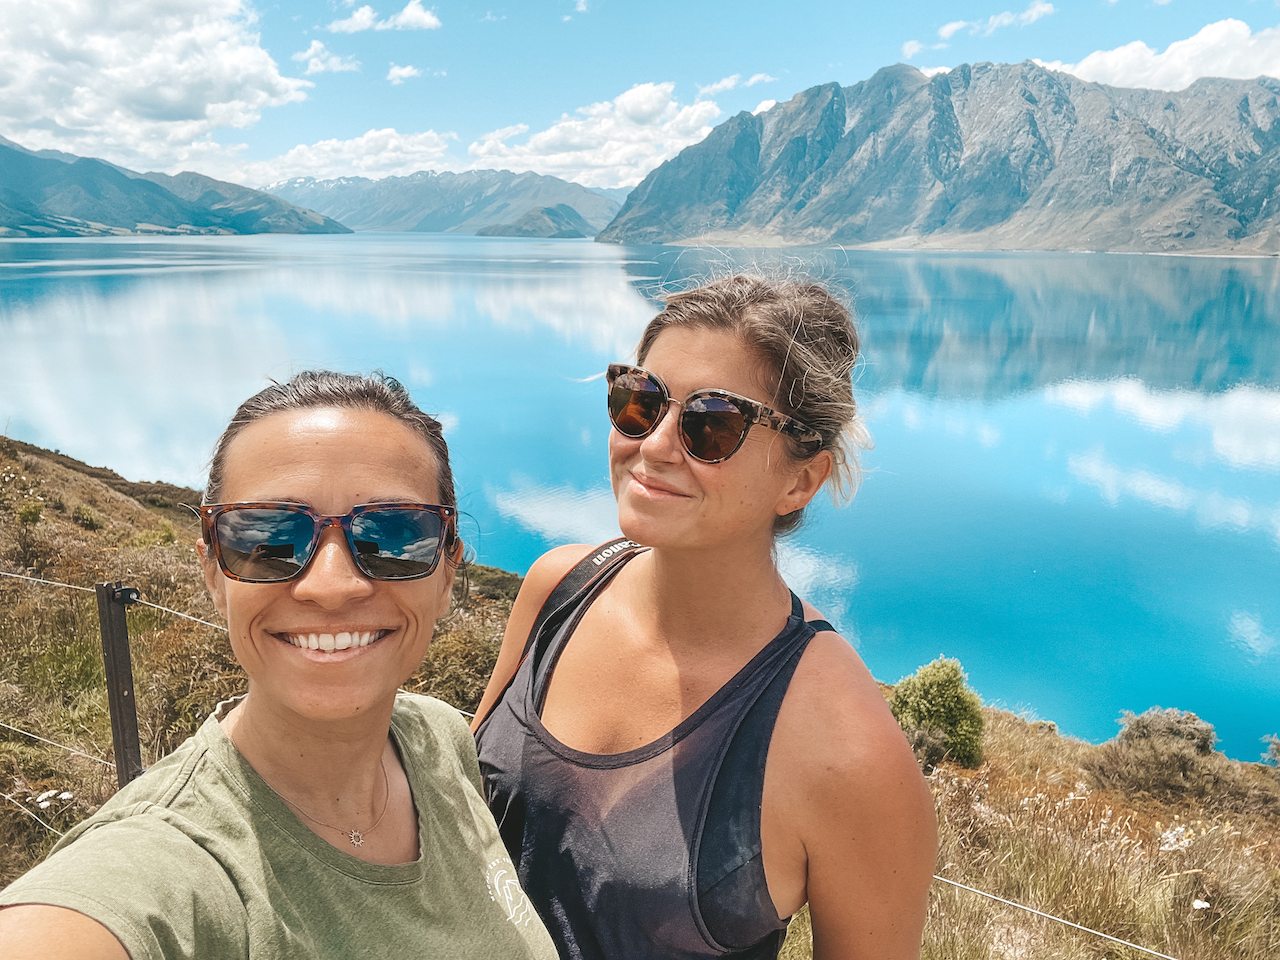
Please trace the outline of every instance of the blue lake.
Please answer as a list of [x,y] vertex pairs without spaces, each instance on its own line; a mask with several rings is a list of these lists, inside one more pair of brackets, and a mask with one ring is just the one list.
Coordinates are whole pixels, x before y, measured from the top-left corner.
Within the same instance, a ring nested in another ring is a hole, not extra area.
[[842,629],[877,677],[892,682],[941,653],[960,658],[983,699],[1056,721],[1065,732],[1097,741],[1114,735],[1119,711],[1176,705],[1214,723],[1229,756],[1257,760],[1264,736],[1280,729],[1280,261],[1131,256],[922,254],[830,251],[710,251],[444,236],[358,234],[354,236],[0,241],[0,424],[7,434],[143,480],[160,479],[198,486],[213,442],[237,403],[266,383],[310,366],[385,370],[406,382],[423,408],[442,416],[453,453],[466,535],[481,562],[523,572],[544,549],[565,542],[605,540],[617,531],[606,469],[607,421],[599,372],[629,354],[662,286],[741,264],[787,264],[836,281],[853,294],[866,346],[857,393],[876,444],[864,457],[866,479],[853,505],[838,510],[825,500],[779,554],[788,581]]

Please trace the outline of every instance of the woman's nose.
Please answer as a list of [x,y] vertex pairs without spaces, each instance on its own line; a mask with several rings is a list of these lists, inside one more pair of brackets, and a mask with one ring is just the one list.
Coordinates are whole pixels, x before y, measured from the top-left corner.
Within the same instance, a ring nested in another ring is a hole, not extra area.
[[673,462],[683,459],[683,447],[679,436],[681,408],[677,401],[672,400],[667,402],[659,421],[653,429],[643,440],[641,446],[642,454],[655,461]]
[[314,602],[327,609],[335,609],[350,601],[360,599],[373,593],[373,583],[357,567],[342,529],[332,525],[322,531],[314,557],[302,576],[293,582],[294,599]]

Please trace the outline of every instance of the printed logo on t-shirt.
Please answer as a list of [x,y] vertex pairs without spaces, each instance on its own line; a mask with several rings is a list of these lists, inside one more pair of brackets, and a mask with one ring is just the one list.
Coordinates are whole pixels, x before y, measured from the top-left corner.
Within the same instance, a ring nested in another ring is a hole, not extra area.
[[488,864],[487,879],[491,899],[505,911],[508,920],[517,926],[527,926],[534,913],[532,906],[520,886],[513,863],[510,859],[504,856],[493,860]]

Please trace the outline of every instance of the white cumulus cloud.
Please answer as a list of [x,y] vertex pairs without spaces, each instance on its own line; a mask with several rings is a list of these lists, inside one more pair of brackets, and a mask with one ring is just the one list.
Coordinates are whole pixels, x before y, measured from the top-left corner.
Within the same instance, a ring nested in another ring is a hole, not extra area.
[[331,22],[327,28],[331,33],[355,33],[370,30],[391,30],[438,29],[443,25],[438,17],[432,12],[422,7],[421,0],[409,0],[408,4],[399,12],[384,20],[378,20],[376,11],[369,5],[362,6],[347,18]]
[[206,158],[224,156],[226,150],[210,139],[216,129],[252,127],[265,108],[305,99],[309,81],[281,76],[276,63],[261,45],[252,8],[243,0],[52,0],[46,3],[5,3],[0,24],[0,134],[33,149],[53,148],[80,155],[98,156],[132,168],[173,170],[200,166]]
[[674,82],[637,84],[613,100],[596,103],[578,109],[575,115],[564,114],[554,125],[529,137],[523,144],[508,143],[510,137],[481,139],[468,147],[473,167],[531,171],[562,177],[588,186],[609,187],[635,185],[654,168],[686,147],[703,139],[710,131],[710,123],[722,113],[713,100],[699,100],[684,106],[673,98]]
[[1110,50],[1095,51],[1076,63],[1035,61],[1046,68],[1065,72],[1085,80],[1117,86],[1181,91],[1202,77],[1249,79],[1262,75],[1280,76],[1280,26],[1253,32],[1246,23],[1235,19],[1225,19],[1207,25],[1189,38],[1173,42],[1161,53],[1139,40]]
[[372,7],[367,5],[359,8],[348,18],[331,22],[327,28],[330,32],[339,33],[354,33],[372,29],[377,21],[377,16]]
[[757,115],[766,112],[776,106],[777,101],[773,99],[767,99],[760,102],[752,111],[753,115]]
[[451,169],[455,167],[446,156],[450,143],[457,138],[451,133],[440,134],[430,130],[420,133],[401,133],[392,128],[369,131],[359,137],[346,140],[330,139],[309,145],[301,144],[271,160],[227,165],[216,174],[238,182],[259,186],[294,177],[306,176],[327,179],[349,176],[362,176],[374,179],[390,176],[405,176],[424,169]]
[[411,0],[408,4],[398,13],[384,21],[377,23],[376,30],[383,30],[394,29],[399,30],[430,29],[438,29],[443,25],[434,13],[423,8],[420,0]]
[[903,44],[901,50],[902,54],[905,59],[909,60],[925,49],[924,45],[918,41],[914,40],[910,40]]
[[326,50],[325,44],[318,40],[313,40],[307,50],[293,54],[291,60],[307,63],[306,75],[310,75],[324,72],[335,72],[358,71],[360,66],[359,62],[350,57],[344,57]]
[[399,66],[392,62],[388,73],[386,79],[390,81],[392,85],[401,85],[407,78],[420,76],[420,71],[411,65]]

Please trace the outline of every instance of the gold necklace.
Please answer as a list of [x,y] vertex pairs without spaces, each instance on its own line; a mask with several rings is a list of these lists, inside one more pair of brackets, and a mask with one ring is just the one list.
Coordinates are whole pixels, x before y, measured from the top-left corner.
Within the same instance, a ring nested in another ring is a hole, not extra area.
[[347,830],[327,823],[311,816],[296,803],[283,796],[277,788],[276,792],[278,796],[307,819],[319,825],[335,831],[346,836],[353,847],[359,847],[363,845],[365,836],[379,826],[386,814],[389,804],[389,781],[385,765],[385,756],[381,760],[381,766],[384,782],[384,803],[380,814],[376,822],[366,830],[362,832],[356,829]]

